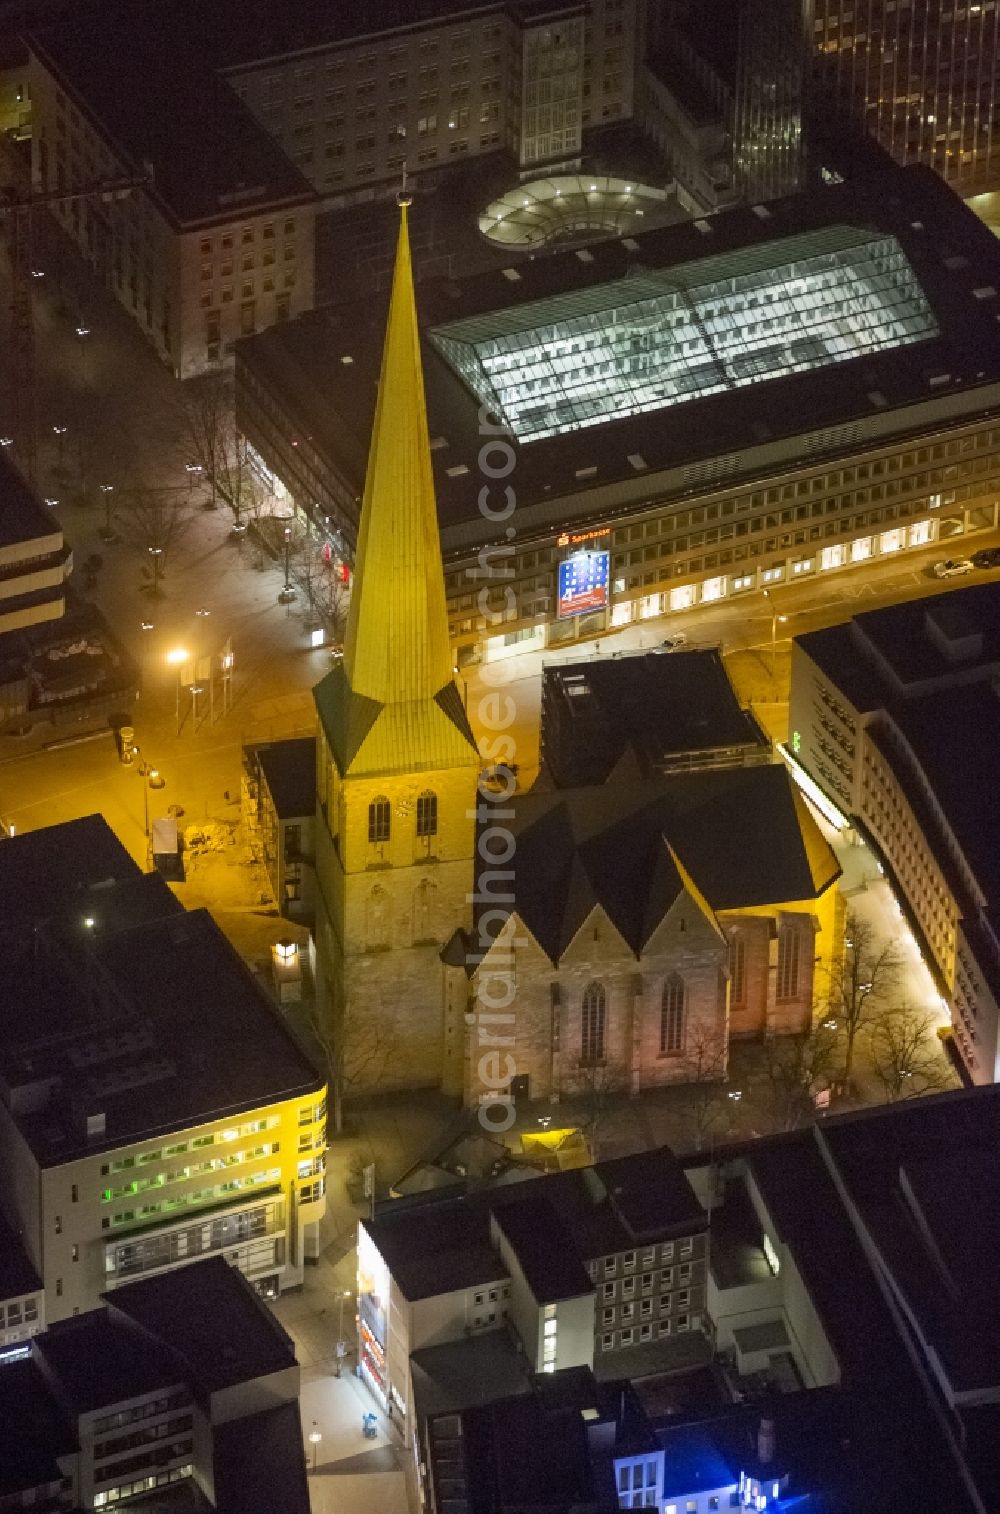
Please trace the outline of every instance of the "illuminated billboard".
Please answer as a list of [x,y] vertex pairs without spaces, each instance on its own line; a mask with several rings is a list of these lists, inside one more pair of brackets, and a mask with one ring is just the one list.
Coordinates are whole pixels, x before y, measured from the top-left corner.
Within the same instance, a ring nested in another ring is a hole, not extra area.
[[559,564],[558,575],[558,619],[566,618],[607,608],[609,600],[610,553],[606,551],[596,552],[577,552]]

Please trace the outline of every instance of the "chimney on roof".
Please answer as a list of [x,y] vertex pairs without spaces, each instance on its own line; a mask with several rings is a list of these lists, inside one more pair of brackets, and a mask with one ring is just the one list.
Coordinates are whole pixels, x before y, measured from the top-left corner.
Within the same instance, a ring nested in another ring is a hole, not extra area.
[[775,1452],[775,1428],[773,1419],[763,1417],[760,1422],[757,1437],[757,1455],[760,1465],[767,1465],[773,1460]]

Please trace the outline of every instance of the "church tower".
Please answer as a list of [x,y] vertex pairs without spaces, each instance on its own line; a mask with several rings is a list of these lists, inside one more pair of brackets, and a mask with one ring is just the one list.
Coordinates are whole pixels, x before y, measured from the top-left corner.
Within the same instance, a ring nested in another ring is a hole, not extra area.
[[439,1085],[445,1053],[440,949],[457,929],[470,926],[479,754],[453,674],[407,223],[408,198],[402,196],[400,229],[361,516],[354,582],[343,659],[313,691],[319,713],[317,827],[317,933],[319,1009],[328,1022],[345,1092]]

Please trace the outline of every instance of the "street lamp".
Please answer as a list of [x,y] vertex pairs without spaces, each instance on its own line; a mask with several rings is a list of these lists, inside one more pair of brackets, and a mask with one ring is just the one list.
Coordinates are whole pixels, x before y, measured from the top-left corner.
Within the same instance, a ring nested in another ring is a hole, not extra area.
[[99,486],[100,491],[104,497],[105,513],[105,525],[101,534],[106,543],[115,540],[111,522],[112,498],[114,491],[114,485],[105,483]]
[[55,436],[57,441],[58,457],[58,464],[62,468],[64,457],[64,439],[67,429],[66,425],[53,424],[52,431]]
[[317,1469],[318,1455],[318,1450],[322,1439],[322,1435],[318,1428],[318,1423],[314,1419],[308,1438],[311,1448],[311,1466],[313,1471]]
[[290,583],[290,549],[292,534],[292,525],[286,525],[284,529],[284,586],[279,596],[280,602],[287,603],[295,597],[295,592]]
[[775,680],[776,664],[776,637],[777,625],[787,623],[788,615],[778,613],[771,591],[765,586],[762,591],[771,609],[771,678]]
[[340,1293],[338,1301],[339,1307],[338,1337],[336,1347],[336,1355],[337,1359],[336,1376],[340,1379],[342,1360],[346,1353],[346,1345],[343,1327],[345,1301],[352,1296],[351,1290],[345,1290]]

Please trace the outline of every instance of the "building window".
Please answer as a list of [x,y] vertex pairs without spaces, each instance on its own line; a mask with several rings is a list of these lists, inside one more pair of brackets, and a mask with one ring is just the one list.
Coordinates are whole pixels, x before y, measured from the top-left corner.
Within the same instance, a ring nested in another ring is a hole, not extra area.
[[685,989],[682,979],[676,974],[671,974],[665,981],[662,994],[661,1008],[660,1055],[676,1055],[682,1053],[684,1042],[685,1014]]
[[437,834],[437,797],[434,792],[427,790],[419,795],[417,801],[416,832],[419,837],[430,837]]
[[746,944],[744,938],[737,934],[732,937],[729,945],[730,1001],[732,1005],[743,1005],[745,1001],[746,982],[745,971]]
[[784,924],[779,931],[777,978],[777,999],[791,999],[797,996],[799,985],[799,933],[792,927]]
[[606,993],[602,984],[593,981],[585,990],[582,1003],[581,1040],[581,1059],[587,1063],[603,1062],[605,1054]]
[[370,803],[368,811],[368,838],[370,843],[378,843],[387,842],[390,838],[391,820],[391,807],[389,799],[383,796],[379,796]]

